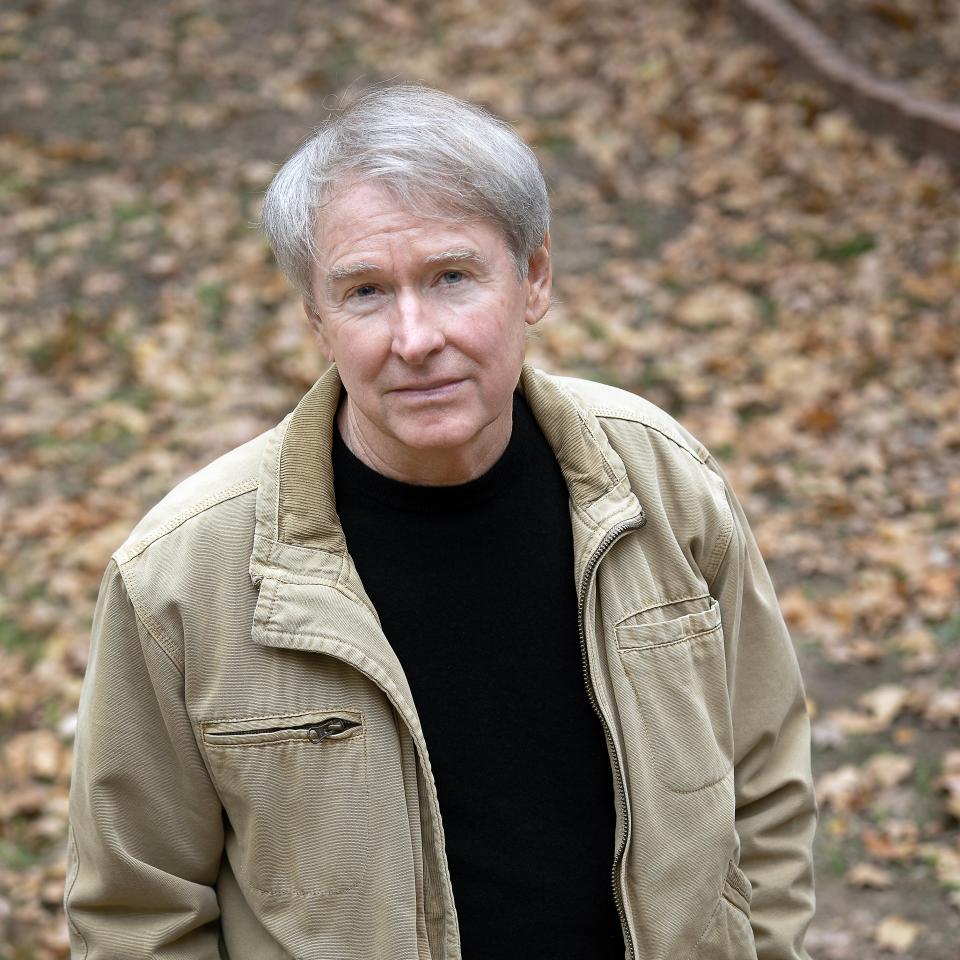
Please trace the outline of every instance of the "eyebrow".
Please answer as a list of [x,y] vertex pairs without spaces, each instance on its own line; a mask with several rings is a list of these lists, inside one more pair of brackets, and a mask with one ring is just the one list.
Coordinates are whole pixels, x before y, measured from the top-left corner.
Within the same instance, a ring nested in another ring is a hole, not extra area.
[[[488,261],[476,251],[468,248],[461,248],[441,252],[427,257],[423,262],[426,265],[462,263],[470,263],[482,268],[488,267]],[[338,284],[359,276],[378,273],[381,268],[376,264],[368,262],[358,262],[332,268],[328,273],[325,282],[328,289],[332,289]]]
[[488,266],[488,261],[474,250],[468,248],[451,250],[432,255],[428,257],[424,260],[424,264],[431,265],[442,263],[471,263],[477,266],[484,267]]
[[345,280],[358,276],[377,272],[380,268],[375,264],[364,262],[355,263],[332,268],[328,273],[326,279],[325,284],[328,289],[332,289],[337,284]]

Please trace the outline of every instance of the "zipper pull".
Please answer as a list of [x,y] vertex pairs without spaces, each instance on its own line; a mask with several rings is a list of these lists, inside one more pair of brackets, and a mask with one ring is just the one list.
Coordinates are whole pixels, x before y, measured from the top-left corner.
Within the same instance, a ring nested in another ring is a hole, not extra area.
[[312,726],[308,729],[308,738],[311,742],[316,744],[321,742],[328,737],[343,732],[348,726],[348,721],[338,717],[327,720],[320,724]]

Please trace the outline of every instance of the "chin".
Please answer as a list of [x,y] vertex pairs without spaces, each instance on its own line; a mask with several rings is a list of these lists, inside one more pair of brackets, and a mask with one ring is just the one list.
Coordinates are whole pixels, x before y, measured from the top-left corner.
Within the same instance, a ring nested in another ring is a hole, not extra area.
[[405,432],[396,438],[407,448],[425,452],[447,450],[454,450],[468,446],[476,436],[477,432],[439,428]]
[[454,450],[467,447],[483,432],[485,424],[478,422],[465,422],[459,419],[453,421],[418,424],[408,421],[400,425],[398,430],[394,434],[399,442],[409,449],[427,451]]

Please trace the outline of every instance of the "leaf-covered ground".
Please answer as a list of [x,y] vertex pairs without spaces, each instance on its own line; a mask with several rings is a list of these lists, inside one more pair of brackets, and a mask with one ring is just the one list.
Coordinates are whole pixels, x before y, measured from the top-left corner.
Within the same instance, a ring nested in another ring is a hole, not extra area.
[[796,640],[815,717],[815,761],[823,815],[816,854],[821,909],[810,936],[811,952],[825,960],[897,955],[933,960],[956,958],[960,932],[960,298],[957,178],[935,157],[908,162],[889,142],[865,135],[817,88],[791,79],[762,48],[746,45],[723,4],[560,0],[310,3],[84,0],[7,0],[0,15],[0,622],[0,959],[49,960],[67,956],[61,899],[70,748],[93,604],[105,561],[141,513],[182,476],[280,419],[323,368],[298,306],[254,226],[261,194],[272,173],[347,85],[416,78],[485,103],[512,121],[539,152],[552,188],[558,298],[530,351],[540,365],[622,385],[666,406],[720,455],[754,522]]

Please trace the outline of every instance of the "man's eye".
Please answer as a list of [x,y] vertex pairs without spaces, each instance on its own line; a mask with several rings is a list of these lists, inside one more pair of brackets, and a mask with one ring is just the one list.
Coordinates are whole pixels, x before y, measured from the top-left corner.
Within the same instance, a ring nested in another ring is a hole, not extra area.
[[373,295],[377,292],[375,287],[369,283],[355,288],[352,295],[361,298],[365,298]]
[[441,282],[446,285],[450,285],[458,283],[464,279],[464,274],[462,271],[454,270],[449,270],[441,273]]

